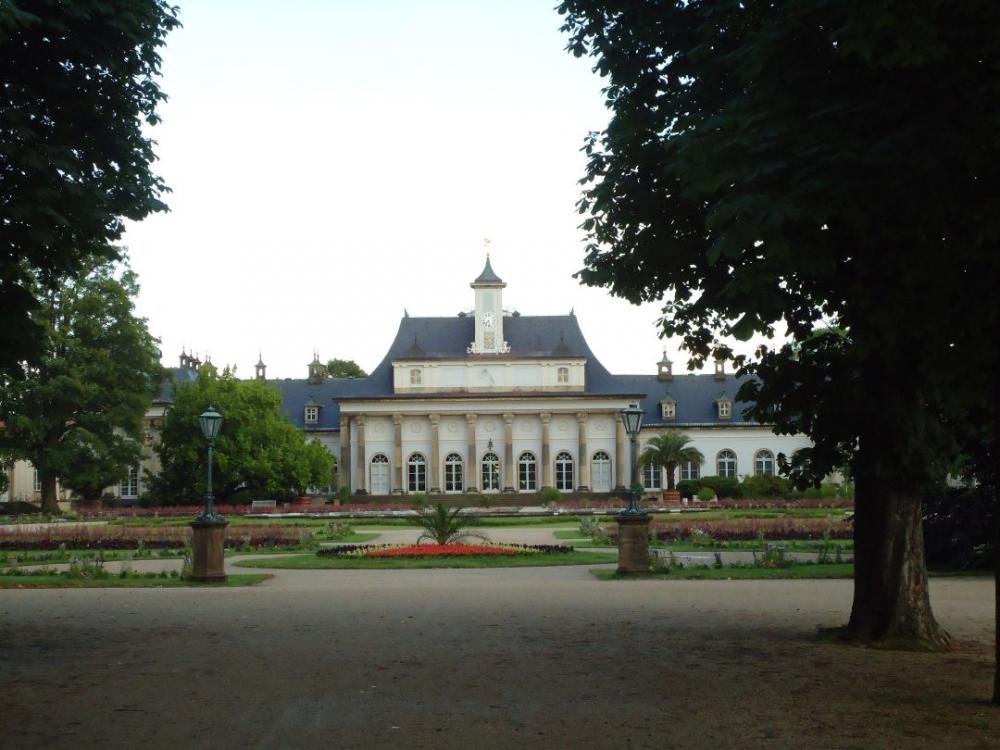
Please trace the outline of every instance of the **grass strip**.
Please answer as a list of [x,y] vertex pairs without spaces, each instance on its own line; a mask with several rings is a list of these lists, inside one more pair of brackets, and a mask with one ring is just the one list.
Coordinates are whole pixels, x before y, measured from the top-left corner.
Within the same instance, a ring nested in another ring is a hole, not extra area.
[[755,568],[751,567],[695,568],[688,567],[672,569],[668,572],[652,572],[644,574],[620,574],[615,570],[598,569],[589,571],[598,579],[606,581],[635,580],[707,580],[778,579],[830,579],[853,578],[853,564],[849,563],[839,564],[815,564],[795,565],[784,568]]
[[300,555],[277,558],[253,558],[235,562],[234,565],[242,567],[280,569],[331,569],[364,570],[450,568],[489,568],[538,567],[614,563],[618,557],[613,554],[575,551],[568,553],[526,555],[481,555],[417,558],[319,557],[315,555]]
[[133,577],[121,578],[116,576],[100,579],[73,579],[56,574],[46,575],[0,576],[0,589],[35,588],[159,588],[200,587],[242,587],[255,585],[274,576],[266,574],[241,574],[229,575],[224,584],[187,581],[179,578],[163,578]]

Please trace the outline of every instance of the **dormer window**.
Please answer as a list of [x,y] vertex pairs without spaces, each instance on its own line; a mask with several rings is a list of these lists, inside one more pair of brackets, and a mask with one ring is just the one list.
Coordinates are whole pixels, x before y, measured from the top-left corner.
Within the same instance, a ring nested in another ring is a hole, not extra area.
[[721,399],[717,401],[718,415],[720,419],[730,419],[732,416],[732,401]]
[[412,368],[409,375],[410,385],[418,385],[422,384],[422,370],[418,368]]
[[661,402],[661,415],[664,420],[674,420],[676,417],[676,402],[671,399],[667,399],[662,401]]
[[559,367],[557,370],[557,382],[560,384],[569,384],[569,371],[568,367]]
[[304,420],[306,424],[315,424],[318,422],[319,410],[319,406],[306,406],[304,412]]

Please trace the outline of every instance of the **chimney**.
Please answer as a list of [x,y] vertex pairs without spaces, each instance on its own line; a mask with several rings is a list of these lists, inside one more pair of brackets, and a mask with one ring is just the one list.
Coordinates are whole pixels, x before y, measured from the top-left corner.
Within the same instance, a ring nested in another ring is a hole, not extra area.
[[725,360],[715,360],[715,372],[714,376],[715,380],[720,381],[726,381],[725,364]]

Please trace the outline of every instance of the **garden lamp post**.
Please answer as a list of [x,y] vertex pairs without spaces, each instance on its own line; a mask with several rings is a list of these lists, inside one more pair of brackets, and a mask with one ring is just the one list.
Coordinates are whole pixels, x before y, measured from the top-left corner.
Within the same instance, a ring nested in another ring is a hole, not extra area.
[[208,442],[207,457],[207,480],[204,512],[197,519],[201,521],[220,521],[224,518],[215,512],[214,505],[212,463],[214,442],[218,436],[223,418],[211,405],[207,410],[199,416],[199,423],[203,434]]
[[642,422],[644,411],[634,404],[622,410],[621,414],[625,430],[629,437],[631,454],[630,458],[631,478],[628,507],[624,512],[630,514],[644,514],[639,505],[639,500],[641,493],[641,484],[638,479],[638,437]]
[[190,524],[193,530],[191,579],[204,582],[224,582],[226,578],[224,563],[224,555],[227,521],[215,511],[214,504],[212,473],[212,461],[214,442],[218,437],[223,417],[210,405],[207,410],[198,417],[200,428],[208,443],[207,455],[208,459],[207,482],[204,511]]
[[651,517],[638,506],[642,487],[638,479],[638,438],[644,411],[634,404],[620,411],[625,430],[630,438],[631,460],[631,477],[628,507],[617,515],[618,533],[618,572],[622,574],[645,573],[649,571],[649,543],[648,536]]

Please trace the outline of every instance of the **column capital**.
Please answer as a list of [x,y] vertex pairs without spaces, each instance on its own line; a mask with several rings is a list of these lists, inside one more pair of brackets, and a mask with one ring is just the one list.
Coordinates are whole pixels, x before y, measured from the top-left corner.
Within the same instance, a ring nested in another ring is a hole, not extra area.
[[395,426],[399,426],[401,424],[402,416],[401,414],[397,413],[396,413],[392,415],[392,419],[393,423]]
[[586,423],[589,417],[589,412],[578,412],[576,416],[580,423]]
[[436,413],[432,413],[428,415],[430,421],[433,426],[437,426],[440,422],[440,415]]
[[361,413],[355,415],[355,418],[359,426],[363,426],[365,418],[365,414]]
[[506,424],[508,425],[512,424],[514,417],[514,413],[505,413],[502,415]]
[[341,415],[339,421],[341,431],[346,430],[349,426],[350,421],[350,417],[345,415]]
[[468,413],[464,416],[466,416],[467,424],[472,425],[476,423],[478,419],[478,414],[472,413]]
[[547,425],[550,422],[552,414],[549,412],[543,412],[538,415],[542,422]]

